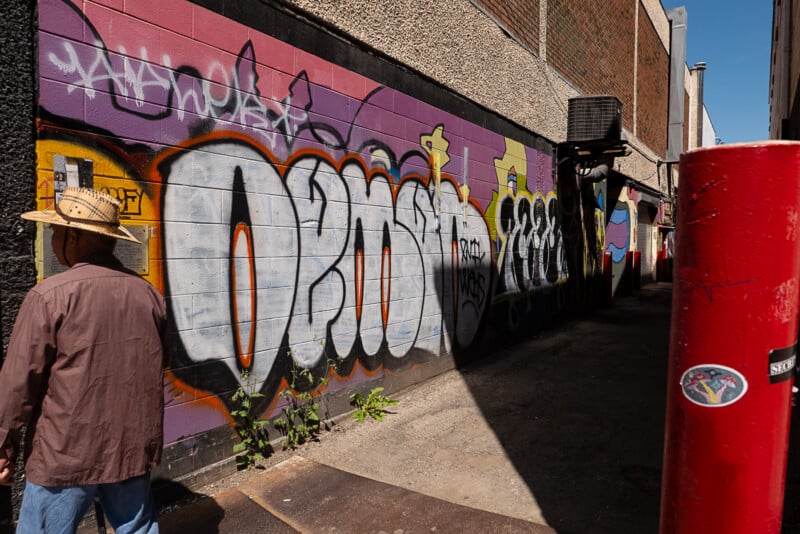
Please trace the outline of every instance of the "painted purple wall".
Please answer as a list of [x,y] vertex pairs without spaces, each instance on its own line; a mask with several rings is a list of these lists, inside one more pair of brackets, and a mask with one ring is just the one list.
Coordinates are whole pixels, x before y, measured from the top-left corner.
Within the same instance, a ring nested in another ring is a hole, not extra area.
[[[91,186],[114,193],[123,201],[125,224],[147,240],[143,250],[125,251],[127,260],[167,296],[174,335],[165,416],[168,470],[173,477],[229,454],[232,395],[241,384],[262,394],[255,407],[267,417],[277,414],[294,369],[307,369],[330,380],[312,391],[328,399],[342,398],[366,384],[385,384],[389,390],[437,374],[479,349],[547,324],[580,298],[570,281],[596,276],[599,265],[584,258],[584,223],[562,225],[564,197],[573,216],[581,201],[571,174],[557,179],[552,145],[422,78],[263,5],[242,7],[233,18],[185,1],[43,0],[39,1],[37,199],[40,207],[51,206],[62,168],[91,159]],[[40,277],[47,275],[48,249],[39,242]],[[252,19],[264,27],[251,28],[232,19]],[[332,401],[333,412],[348,407]]]

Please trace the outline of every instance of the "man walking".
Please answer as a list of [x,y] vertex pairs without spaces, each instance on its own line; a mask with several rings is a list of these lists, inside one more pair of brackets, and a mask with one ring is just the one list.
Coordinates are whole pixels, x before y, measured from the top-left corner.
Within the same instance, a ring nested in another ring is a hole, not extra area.
[[[11,484],[15,455],[24,454],[26,481],[17,532],[73,532],[97,495],[109,521],[117,533],[159,531],[150,490],[150,471],[160,462],[163,436],[163,370],[166,341],[166,311],[164,299],[150,284],[128,269],[112,254],[117,239],[139,242],[119,221],[119,201],[108,195],[88,188],[67,188],[54,210],[22,213],[22,218],[52,225],[52,250],[68,271],[47,278],[29,291],[20,307],[0,375],[0,483]],[[19,451],[19,431],[26,424],[25,451]]]

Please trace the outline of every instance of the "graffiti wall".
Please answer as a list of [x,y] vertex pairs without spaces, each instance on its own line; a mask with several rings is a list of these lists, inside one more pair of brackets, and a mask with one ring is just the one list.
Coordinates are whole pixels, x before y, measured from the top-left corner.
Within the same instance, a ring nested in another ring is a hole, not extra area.
[[637,207],[637,191],[626,186],[621,191],[611,212],[606,229],[606,251],[611,254],[612,267],[612,292],[616,293],[626,271],[626,259],[628,251],[636,251],[638,214]]
[[[551,153],[530,147],[195,5],[180,0],[99,1],[40,0],[39,9],[38,201],[41,209],[52,205],[62,186],[82,184],[108,191],[122,201],[124,223],[142,238],[145,247],[119,249],[120,256],[167,296],[173,332],[165,422],[167,444],[228,424],[232,392],[247,379],[264,395],[258,410],[272,415],[291,368],[327,369],[330,358],[340,362],[327,391],[436,362],[475,345],[489,315],[518,325],[553,310],[529,306],[536,295],[557,294],[570,275]],[[42,228],[37,255],[40,277],[55,271]],[[612,227],[608,235],[616,247],[630,242],[634,237]],[[624,203],[619,216],[612,214],[612,226],[631,220]]]

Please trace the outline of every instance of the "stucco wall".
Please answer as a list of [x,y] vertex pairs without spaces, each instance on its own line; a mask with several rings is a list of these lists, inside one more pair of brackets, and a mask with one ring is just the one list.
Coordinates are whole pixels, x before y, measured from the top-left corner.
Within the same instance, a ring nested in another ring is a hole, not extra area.
[[468,0],[454,0],[446,2],[425,3],[408,0],[349,0],[345,2],[334,2],[310,0],[289,0],[285,3],[306,11],[312,16],[421,73],[440,82],[450,89],[555,142],[565,141],[568,98],[579,94],[575,88],[546,66],[545,62],[520,45],[491,19]]
[[[24,296],[35,280],[33,257],[31,246],[33,229],[19,218],[19,214],[34,207],[35,175],[34,122],[35,114],[35,41],[33,8],[28,2],[4,2],[3,15],[0,19],[0,42],[3,52],[0,56],[0,112],[3,118],[2,131],[0,138],[0,174],[4,182],[0,196],[0,322],[2,329],[2,351],[0,355],[0,366],[3,361],[16,314]],[[2,486],[0,490],[0,530],[11,529],[12,503],[17,500],[10,487]]]
[[34,75],[35,41],[33,11],[26,2],[10,2],[4,9],[3,15],[0,19],[0,41],[3,51],[0,57],[0,91],[4,95],[0,102],[0,111],[3,117],[3,134],[0,138],[0,174],[3,178],[4,184],[0,198],[0,270],[3,274],[0,286],[0,322],[2,326],[3,356],[18,308],[25,293],[35,280],[31,242],[33,228],[18,217],[21,212],[33,209],[35,181],[34,120],[35,98],[35,80]]

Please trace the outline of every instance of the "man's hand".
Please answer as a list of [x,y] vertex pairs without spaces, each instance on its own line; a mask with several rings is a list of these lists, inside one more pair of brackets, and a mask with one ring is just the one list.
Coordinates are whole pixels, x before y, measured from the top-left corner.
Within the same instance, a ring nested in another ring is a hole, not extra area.
[[0,453],[0,485],[9,486],[13,484],[14,474],[14,465],[6,458],[2,456],[2,453]]

